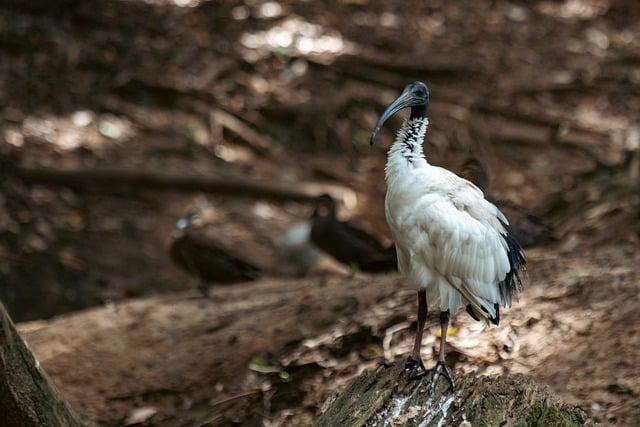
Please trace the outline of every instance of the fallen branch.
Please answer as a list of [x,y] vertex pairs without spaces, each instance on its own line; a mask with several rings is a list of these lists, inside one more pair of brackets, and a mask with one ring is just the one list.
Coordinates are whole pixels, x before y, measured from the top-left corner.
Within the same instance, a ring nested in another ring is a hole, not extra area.
[[200,192],[238,196],[255,197],[303,202],[308,202],[325,193],[341,200],[356,199],[355,192],[348,188],[336,185],[297,181],[292,183],[274,182],[241,176],[208,177],[204,176],[188,176],[159,172],[139,171],[122,168],[84,169],[64,170],[56,169],[17,167],[14,175],[25,183],[49,186],[61,186],[80,191],[94,190],[92,191],[134,190],[145,189],[175,191]]

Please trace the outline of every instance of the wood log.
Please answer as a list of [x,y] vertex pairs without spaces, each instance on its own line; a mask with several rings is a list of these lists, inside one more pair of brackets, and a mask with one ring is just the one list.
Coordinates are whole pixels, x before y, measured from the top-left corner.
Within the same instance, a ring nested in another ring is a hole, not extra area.
[[58,169],[17,167],[14,174],[25,183],[52,186],[61,186],[80,191],[87,190],[99,191],[104,190],[113,191],[118,189],[125,190],[136,190],[143,189],[203,192],[217,194],[252,197],[260,197],[278,200],[286,200],[302,202],[310,202],[322,194],[326,193],[340,200],[355,200],[356,196],[353,190],[336,185],[311,182],[280,183],[241,176],[189,176],[160,172],[140,171],[122,168],[84,169]]
[[553,396],[546,387],[538,384],[525,375],[481,376],[471,373],[458,378],[455,393],[448,392],[448,386],[445,380],[441,380],[435,390],[431,391],[431,379],[428,375],[418,379],[411,380],[401,364],[394,367],[380,367],[373,372],[365,372],[350,383],[344,391],[329,399],[317,421],[317,426],[425,426],[495,426],[499,425],[522,426],[546,425],[561,426],[578,426],[589,424],[585,413],[580,409],[561,402]]
[[56,426],[79,426],[83,424],[51,384],[36,359],[18,333],[3,304],[0,302],[0,424],[5,427]]

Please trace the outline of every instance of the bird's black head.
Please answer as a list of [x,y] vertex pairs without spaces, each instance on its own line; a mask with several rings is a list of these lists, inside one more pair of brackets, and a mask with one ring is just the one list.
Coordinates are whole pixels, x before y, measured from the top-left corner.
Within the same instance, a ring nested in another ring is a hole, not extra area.
[[315,208],[313,213],[313,217],[335,217],[336,213],[336,206],[335,201],[329,194],[323,194],[315,199]]
[[426,117],[430,94],[427,86],[423,82],[417,81],[406,86],[401,95],[382,113],[371,135],[370,144],[373,145],[374,140],[385,122],[397,112],[405,108],[411,107],[411,118]]
[[459,176],[460,176],[466,179],[474,184],[484,192],[486,192],[488,187],[489,181],[489,176],[487,170],[484,166],[479,160],[474,157],[469,157],[463,164]]

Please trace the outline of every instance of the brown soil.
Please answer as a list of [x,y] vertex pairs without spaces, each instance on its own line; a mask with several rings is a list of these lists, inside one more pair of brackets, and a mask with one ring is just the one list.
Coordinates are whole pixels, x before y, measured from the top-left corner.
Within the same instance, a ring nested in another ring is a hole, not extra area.
[[[212,291],[213,302],[183,294],[145,299],[60,317],[51,321],[21,324],[20,330],[58,387],[82,415],[108,425],[120,425],[138,408],[152,408],[157,412],[150,421],[154,425],[192,425],[208,420],[214,425],[223,425],[232,421],[252,424],[263,418],[290,425],[308,424],[325,399],[364,369],[373,369],[383,356],[399,363],[410,349],[415,321],[414,296],[396,275],[317,280],[269,280]],[[567,252],[556,248],[529,251],[530,275],[522,300],[504,315],[501,326],[482,330],[464,314],[457,316],[450,331],[449,360],[458,374],[476,370],[479,374],[526,373],[547,384],[564,400],[577,404],[597,420],[619,425],[633,425],[638,419],[637,396],[640,391],[640,373],[634,360],[640,343],[636,315],[639,252],[632,246],[606,246],[594,252],[578,248]],[[423,352],[427,365],[434,362],[437,342],[434,334],[426,334]],[[428,326],[434,332],[436,323],[434,315]]]

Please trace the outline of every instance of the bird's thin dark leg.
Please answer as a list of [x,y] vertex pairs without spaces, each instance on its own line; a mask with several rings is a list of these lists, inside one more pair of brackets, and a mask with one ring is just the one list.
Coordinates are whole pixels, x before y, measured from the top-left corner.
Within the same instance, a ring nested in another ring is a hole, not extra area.
[[450,312],[448,310],[440,313],[440,317],[441,335],[438,359],[433,375],[432,384],[434,388],[440,375],[444,377],[448,380],[452,392],[454,388],[454,382],[445,361],[445,354],[446,340],[449,322]]
[[[185,253],[185,251],[182,251],[187,267],[191,272],[194,276],[199,277],[199,273],[189,253]],[[210,285],[203,279],[201,277],[197,287],[203,298],[209,298],[208,290]]]
[[209,285],[206,281],[202,280],[200,280],[200,281],[198,284],[198,289],[203,297],[208,299],[209,297]]
[[440,317],[441,337],[439,350],[438,361],[445,362],[445,353],[446,341],[448,329],[450,313],[448,310],[440,313]]
[[416,376],[417,371],[420,369],[424,372],[426,372],[421,356],[421,347],[423,334],[428,312],[427,306],[426,291],[421,289],[418,293],[418,302],[417,325],[413,350],[412,353],[405,366],[412,370],[412,376]]
[[418,302],[417,323],[417,327],[412,355],[417,360],[421,360],[421,356],[420,353],[424,328],[426,322],[428,311],[427,306],[426,293],[425,289],[418,292]]

